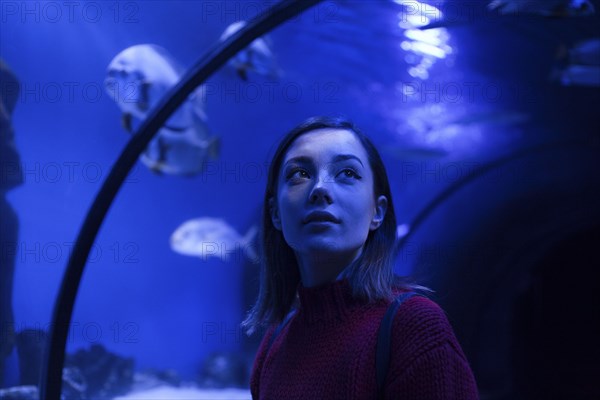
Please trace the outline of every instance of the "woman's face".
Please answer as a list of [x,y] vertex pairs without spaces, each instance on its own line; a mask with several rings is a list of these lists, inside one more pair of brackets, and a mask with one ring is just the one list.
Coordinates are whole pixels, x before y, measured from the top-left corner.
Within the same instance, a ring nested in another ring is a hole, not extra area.
[[373,173],[370,166],[367,153],[357,137],[352,132],[342,129],[320,129],[305,133],[294,140],[288,149],[281,164],[278,178],[276,199],[271,203],[271,215],[274,226],[282,232],[287,243],[298,255],[331,254],[335,253],[354,260],[360,253],[370,230],[377,229],[383,220],[387,206],[387,200],[384,195],[375,199]]

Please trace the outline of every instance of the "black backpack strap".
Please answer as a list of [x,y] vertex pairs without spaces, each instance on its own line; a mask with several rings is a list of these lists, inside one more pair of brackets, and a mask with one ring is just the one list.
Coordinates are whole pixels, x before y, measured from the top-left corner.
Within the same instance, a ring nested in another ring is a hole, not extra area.
[[284,319],[277,327],[274,331],[269,341],[268,347],[267,348],[265,354],[268,354],[269,351],[276,338],[281,332],[283,329],[290,321],[295,314],[296,310],[293,310],[288,313]]
[[393,320],[399,308],[403,302],[418,294],[414,292],[406,292],[399,295],[389,306],[379,328],[377,340],[376,357],[376,374],[378,399],[383,399],[384,382],[389,367],[390,355],[390,346],[392,330]]

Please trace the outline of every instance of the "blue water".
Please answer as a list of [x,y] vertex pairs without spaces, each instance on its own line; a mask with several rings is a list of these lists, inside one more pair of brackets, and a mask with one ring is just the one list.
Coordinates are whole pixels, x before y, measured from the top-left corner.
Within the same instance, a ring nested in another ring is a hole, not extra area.
[[[205,174],[193,177],[157,176],[138,162],[113,204],[97,238],[78,294],[67,352],[101,342],[112,352],[135,358],[137,368],[175,369],[182,377],[193,379],[206,355],[214,351],[242,352],[243,340],[238,325],[244,316],[243,271],[248,265],[242,258],[226,262],[214,257],[204,261],[172,252],[167,239],[182,222],[197,217],[222,217],[242,235],[259,220],[267,163],[278,138],[308,115],[340,113],[354,120],[380,147],[392,179],[398,223],[410,223],[419,210],[444,187],[458,179],[470,168],[530,144],[561,136],[566,125],[580,132],[593,128],[582,109],[591,88],[563,88],[549,80],[558,45],[590,36],[588,26],[579,29],[560,21],[550,27],[535,19],[527,26],[469,24],[448,30],[447,44],[453,51],[428,69],[428,80],[407,73],[415,56],[402,49],[403,31],[398,25],[399,3],[354,1],[345,6],[327,1],[268,34],[283,76],[274,83],[259,75],[243,81],[227,66],[208,79],[207,112],[209,129],[221,138],[221,155]],[[235,20],[250,18],[273,2],[145,1],[77,1],[72,8],[55,1],[2,2],[0,53],[21,81],[21,95],[12,119],[25,177],[24,184],[7,194],[20,219],[13,303],[17,330],[49,326],[54,301],[74,241],[95,195],[129,138],[120,123],[120,110],[103,88],[107,65],[116,54],[134,44],[151,43],[165,47],[185,68],[192,65],[217,42],[224,29]],[[405,260],[397,265],[398,272],[410,272],[413,266]],[[483,122],[463,122],[471,115],[480,115]],[[407,97],[406,89],[422,91]],[[415,151],[423,148],[435,150],[431,153]]]

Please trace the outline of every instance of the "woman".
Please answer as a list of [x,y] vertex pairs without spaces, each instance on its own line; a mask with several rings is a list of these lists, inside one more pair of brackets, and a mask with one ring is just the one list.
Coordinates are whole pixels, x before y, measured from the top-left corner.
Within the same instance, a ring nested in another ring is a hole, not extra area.
[[272,325],[265,335],[257,353],[251,377],[251,391],[254,399],[372,399],[379,395],[389,399],[477,399],[476,385],[467,361],[442,310],[433,302],[421,296],[414,296],[403,303],[393,318],[389,352],[390,358],[382,391],[378,393],[376,381],[376,346],[378,329],[389,305],[397,295],[412,289],[394,279],[393,266],[396,235],[396,221],[388,179],[382,160],[372,143],[350,122],[336,118],[315,117],[308,120],[291,131],[281,142],[270,166],[264,203],[262,240],[264,259],[259,298],[243,325],[250,331],[264,324]]

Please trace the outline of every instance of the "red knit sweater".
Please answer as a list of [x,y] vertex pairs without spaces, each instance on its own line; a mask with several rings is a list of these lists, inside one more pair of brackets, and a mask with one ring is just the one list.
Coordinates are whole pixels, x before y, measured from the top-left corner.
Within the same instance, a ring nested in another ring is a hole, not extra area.
[[[349,282],[345,279],[314,288],[299,287],[299,310],[289,323],[281,332],[267,352],[268,343],[274,329],[270,329],[264,337],[256,356],[251,378],[252,399],[281,400],[308,399],[376,399],[376,378],[375,355],[377,331],[390,302],[384,301],[364,305],[353,299]],[[437,400],[442,399],[478,399],[477,389],[472,372],[443,311],[432,301],[420,296],[415,296],[403,303],[395,316],[391,344],[391,358],[385,386],[385,399]]]

